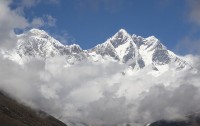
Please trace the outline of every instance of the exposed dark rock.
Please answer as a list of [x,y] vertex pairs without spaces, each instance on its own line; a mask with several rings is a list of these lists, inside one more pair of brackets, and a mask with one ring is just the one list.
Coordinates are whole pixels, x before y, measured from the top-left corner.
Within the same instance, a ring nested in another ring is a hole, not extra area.
[[42,111],[37,111],[23,105],[18,103],[14,100],[5,95],[1,92],[0,93],[0,126],[68,126],[53,117]]

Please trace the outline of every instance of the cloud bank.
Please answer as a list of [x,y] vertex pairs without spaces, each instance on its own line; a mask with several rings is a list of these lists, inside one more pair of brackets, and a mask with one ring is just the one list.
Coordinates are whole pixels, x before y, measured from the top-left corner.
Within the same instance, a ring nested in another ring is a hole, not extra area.
[[200,93],[199,82],[199,74],[188,73],[174,73],[170,71],[157,78],[150,75],[146,74],[148,70],[144,70],[138,73],[137,76],[122,76],[121,71],[125,68],[119,64],[114,63],[98,64],[94,64],[84,61],[71,67],[65,67],[65,60],[61,57],[56,57],[52,59],[48,59],[46,62],[38,60],[34,60],[22,66],[1,57],[0,62],[0,85],[0,89],[4,91],[21,102],[36,109],[42,109],[67,123],[69,125],[75,122],[80,124],[101,125],[111,126],[126,123],[131,123],[136,125],[142,125],[161,119],[184,119],[184,116],[191,113],[199,111],[200,98],[199,97]]

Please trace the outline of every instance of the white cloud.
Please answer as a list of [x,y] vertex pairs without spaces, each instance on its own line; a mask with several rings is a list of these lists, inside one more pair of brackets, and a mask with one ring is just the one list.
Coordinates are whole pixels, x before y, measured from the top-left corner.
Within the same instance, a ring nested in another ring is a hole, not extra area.
[[36,5],[42,1],[40,0],[21,0],[21,1],[20,5],[24,7],[31,7]]
[[34,18],[31,23],[32,28],[33,27],[37,27],[35,28],[40,27],[45,25],[45,23],[42,18]]
[[200,49],[199,51],[200,45],[200,38],[197,37],[197,38],[193,36],[187,36],[183,38],[177,45],[177,47],[176,47],[179,52],[184,52],[186,54],[200,54]]
[[43,17],[39,17],[33,18],[32,23],[31,21],[30,27],[36,28],[47,27],[55,27],[56,25],[56,19],[54,18],[50,15],[44,15]]
[[200,19],[200,1],[198,0],[185,0],[186,8],[187,6],[186,10],[187,16],[186,21],[188,21],[192,24],[188,33],[188,34],[183,37],[177,44],[177,48],[178,52],[180,52],[186,54],[190,53],[195,54],[200,54],[200,49],[199,51],[200,45],[200,38],[198,37],[200,32],[199,33]]
[[16,10],[11,10],[9,7],[9,5],[11,2],[12,1],[2,0],[0,2],[1,13],[0,14],[0,45],[6,47],[12,47],[15,43],[15,38],[14,29],[17,28],[26,28],[24,27],[28,26],[28,22],[27,21],[24,17],[19,14],[18,14]]
[[141,125],[160,119],[168,119],[181,118],[186,114],[195,111],[199,108],[200,100],[198,96],[200,95],[199,74],[196,75],[188,72],[184,73],[171,74],[171,71],[163,75],[159,78],[155,78],[152,76],[147,74],[146,70],[139,72],[137,76],[123,76],[121,73],[124,67],[116,63],[94,64],[84,61],[69,68],[64,68],[65,59],[61,57],[56,57],[45,61],[34,61],[34,60],[22,67],[6,59],[0,59],[0,84],[0,88],[7,92],[12,96],[23,102],[36,108],[42,109],[51,114],[57,117],[61,117],[62,120],[68,123],[68,120],[90,124],[109,125],[115,125],[120,123],[129,122],[133,123],[137,122]]
[[28,8],[33,7],[40,3],[51,4],[59,4],[60,2],[60,0],[47,0],[49,1],[43,0],[19,0],[18,4],[19,8]]
[[192,66],[200,70],[200,63],[199,65],[200,61],[200,56],[198,55],[193,55],[189,54],[182,57],[182,59],[183,59]]
[[[41,1],[37,0],[24,0],[20,2],[24,3],[20,5],[15,9],[11,9],[9,5],[13,2],[10,0],[1,0],[0,3],[1,12],[0,15],[0,45],[1,47],[10,48],[14,47],[14,46],[16,42],[16,36],[14,32],[15,29],[23,29],[21,30],[28,28],[36,28],[47,27],[45,28],[51,27],[55,27],[56,25],[56,19],[52,17],[53,16],[47,14],[42,17],[34,17],[30,23],[24,16],[24,12],[23,11],[24,7],[30,7],[35,5]],[[22,9],[19,9],[20,8]]]
[[51,35],[56,39],[62,43],[68,45],[76,43],[76,41],[74,37],[69,35],[67,31],[61,30],[63,31],[54,31]]
[[46,22],[48,26],[53,27],[54,25],[55,27],[56,21],[57,20],[50,15],[45,15],[44,17],[45,19],[43,20],[47,20],[44,22]]

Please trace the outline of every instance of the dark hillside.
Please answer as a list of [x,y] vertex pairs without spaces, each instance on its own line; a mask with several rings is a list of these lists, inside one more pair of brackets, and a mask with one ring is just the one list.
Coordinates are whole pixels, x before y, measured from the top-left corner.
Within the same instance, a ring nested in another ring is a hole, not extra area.
[[169,121],[163,120],[157,121],[153,123],[152,123],[148,126],[200,126],[200,113],[197,113],[193,114],[187,117],[188,119],[184,121],[179,121],[173,120],[175,121]]
[[46,113],[41,111],[39,112],[37,112],[28,107],[25,106],[16,102],[16,101],[12,99],[0,92],[0,126],[68,126],[66,125],[60,121],[51,116]]

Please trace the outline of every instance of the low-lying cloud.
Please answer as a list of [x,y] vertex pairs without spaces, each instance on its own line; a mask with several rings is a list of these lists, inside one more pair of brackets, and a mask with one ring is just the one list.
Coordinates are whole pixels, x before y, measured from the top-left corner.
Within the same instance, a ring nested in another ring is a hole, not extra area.
[[147,74],[146,70],[143,70],[135,76],[124,76],[120,73],[125,69],[122,65],[115,63],[95,64],[85,61],[71,67],[65,67],[65,59],[61,57],[57,57],[44,61],[34,60],[22,66],[1,57],[0,62],[0,70],[2,71],[0,74],[0,89],[4,91],[21,102],[36,109],[42,109],[67,123],[73,125],[69,122],[75,122],[80,124],[99,125],[104,125],[108,126],[126,123],[134,123],[138,125],[143,125],[147,123],[161,119],[183,119],[185,115],[195,112],[199,110],[200,99],[199,98],[200,92],[198,83],[200,82],[199,74],[195,74],[186,72],[172,74],[170,71],[157,78]]

